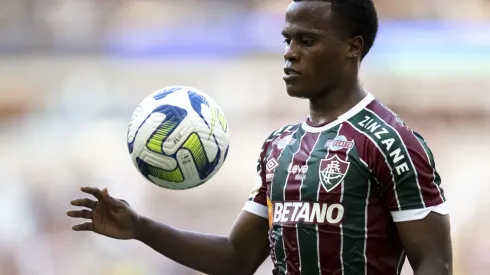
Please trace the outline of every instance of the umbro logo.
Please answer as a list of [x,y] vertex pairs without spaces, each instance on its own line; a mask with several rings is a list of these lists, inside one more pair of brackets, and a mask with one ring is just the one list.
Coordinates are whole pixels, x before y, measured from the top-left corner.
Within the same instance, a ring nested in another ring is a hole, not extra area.
[[273,158],[269,160],[266,164],[266,168],[268,172],[272,171],[274,169],[279,165],[275,159]]

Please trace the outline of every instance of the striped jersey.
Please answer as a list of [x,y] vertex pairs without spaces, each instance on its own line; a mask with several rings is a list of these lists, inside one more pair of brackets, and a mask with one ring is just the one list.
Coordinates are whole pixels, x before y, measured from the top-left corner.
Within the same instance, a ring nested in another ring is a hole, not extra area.
[[392,275],[399,274],[405,259],[404,251],[395,226],[395,222],[423,219],[431,210],[441,214],[448,214],[440,177],[435,167],[433,155],[422,137],[405,125],[396,114],[368,94],[363,100],[335,121],[320,127],[311,126],[307,122],[286,126],[272,133],[264,143],[257,165],[258,183],[245,206],[244,210],[268,219],[270,227],[269,234],[272,261],[274,265],[273,274],[332,275],[340,274],[347,275]]

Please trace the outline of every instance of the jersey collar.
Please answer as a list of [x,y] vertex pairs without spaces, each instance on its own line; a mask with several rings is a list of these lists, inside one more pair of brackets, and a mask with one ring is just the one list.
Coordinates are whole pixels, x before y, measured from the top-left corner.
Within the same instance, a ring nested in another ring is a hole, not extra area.
[[358,113],[374,100],[374,96],[370,93],[368,93],[361,101],[349,110],[340,116],[335,120],[327,124],[320,127],[315,127],[310,125],[305,122],[302,123],[302,127],[304,131],[315,133],[319,133],[325,131],[334,127],[344,122],[352,117]]

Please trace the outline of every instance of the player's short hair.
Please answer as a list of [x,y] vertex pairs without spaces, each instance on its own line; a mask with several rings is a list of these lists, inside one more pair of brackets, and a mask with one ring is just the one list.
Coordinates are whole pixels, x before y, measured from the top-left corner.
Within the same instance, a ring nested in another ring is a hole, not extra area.
[[293,2],[314,1],[319,1],[331,3],[332,12],[338,21],[350,37],[361,36],[364,41],[364,47],[361,56],[361,60],[367,55],[374,43],[378,30],[378,18],[376,9],[373,0],[293,0]]

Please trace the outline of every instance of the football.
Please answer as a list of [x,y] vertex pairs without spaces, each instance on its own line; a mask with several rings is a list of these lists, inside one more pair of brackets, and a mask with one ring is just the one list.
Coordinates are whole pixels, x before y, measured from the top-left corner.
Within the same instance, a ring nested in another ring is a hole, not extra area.
[[210,96],[193,87],[175,86],[161,89],[155,92],[142,101],[133,114],[128,127],[127,142],[132,161],[140,173],[151,182],[161,187],[174,190],[182,190],[196,187],[206,182],[218,172],[225,160],[228,152],[230,140],[230,131],[225,117],[221,109]]

